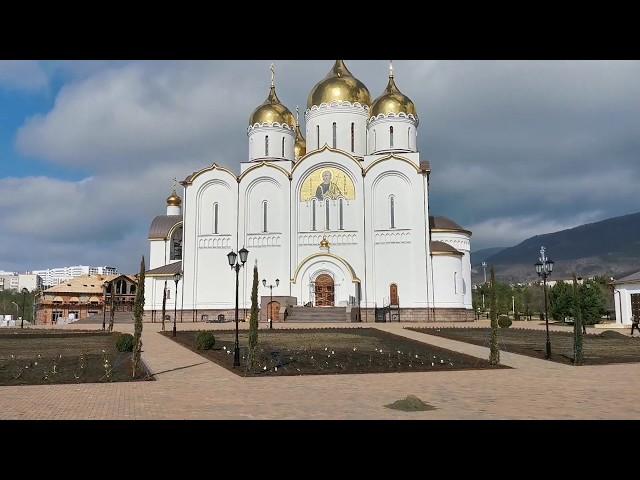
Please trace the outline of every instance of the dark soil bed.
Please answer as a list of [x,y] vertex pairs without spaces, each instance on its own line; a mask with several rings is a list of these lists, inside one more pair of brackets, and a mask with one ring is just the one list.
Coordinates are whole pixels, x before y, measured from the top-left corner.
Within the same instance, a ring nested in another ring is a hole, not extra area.
[[153,380],[145,366],[141,364],[141,370],[134,380],[131,376],[131,353],[119,352],[114,348],[118,333],[110,333],[90,331],[51,330],[37,329],[1,329],[0,334],[0,386],[115,382],[147,380]]
[[[585,365],[596,365],[618,363],[640,362],[640,338],[631,338],[616,332],[605,331],[601,334],[588,334],[583,336],[583,353]],[[519,328],[498,329],[499,347],[501,351],[510,352],[544,359],[545,353],[546,334],[544,330],[538,330]],[[435,328],[408,328],[411,330],[487,347],[489,347],[490,334],[491,330],[487,328]],[[550,331],[550,338],[552,355],[551,360],[560,363],[573,364],[573,332]]]
[[241,376],[273,376],[406,372],[439,371],[497,368],[509,368],[502,366],[494,367],[484,360],[370,328],[344,329],[307,329],[260,331],[258,337],[258,358],[256,367],[248,372],[246,363],[248,331],[241,331],[239,335],[241,366],[233,369],[233,354],[235,331],[213,331],[216,339],[214,348],[210,350],[195,350],[196,331],[181,331],[174,339],[169,331],[160,333],[193,351]]

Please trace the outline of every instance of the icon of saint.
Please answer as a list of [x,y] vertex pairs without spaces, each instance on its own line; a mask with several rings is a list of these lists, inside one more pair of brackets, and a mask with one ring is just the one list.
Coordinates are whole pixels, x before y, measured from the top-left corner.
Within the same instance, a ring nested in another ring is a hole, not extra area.
[[326,169],[322,174],[322,182],[317,188],[315,197],[319,200],[323,200],[327,198],[334,200],[344,195],[336,183],[332,179],[332,172]]

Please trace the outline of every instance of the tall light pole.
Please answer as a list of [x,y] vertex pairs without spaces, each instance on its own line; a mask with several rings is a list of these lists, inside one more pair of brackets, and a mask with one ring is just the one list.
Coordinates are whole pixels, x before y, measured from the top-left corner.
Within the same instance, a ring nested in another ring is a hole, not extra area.
[[25,313],[26,294],[30,292],[28,290],[27,288],[23,288],[21,291],[23,299],[22,304],[22,311],[21,328],[23,328]]
[[[269,328],[272,329],[272,321],[273,297],[272,292],[274,285],[267,285],[267,283],[266,279],[263,279],[262,282],[263,286],[266,287],[270,288],[270,301],[268,313],[269,317]],[[275,284],[276,288],[279,284],[279,279],[275,279],[276,286]]]
[[106,327],[106,310],[107,302],[106,298],[107,290],[109,284],[108,280],[103,283],[103,292],[104,290],[103,299],[103,315],[102,330],[105,331]]
[[482,263],[482,264],[484,275],[484,284],[488,283],[487,282],[486,273],[486,268],[487,264],[484,260]]
[[182,276],[180,272],[176,272],[173,276],[175,284],[174,310],[173,327],[172,337],[176,337],[176,322],[177,312],[178,288],[178,284]]
[[554,262],[546,256],[546,250],[543,245],[540,250],[540,254],[539,261],[535,264],[536,272],[543,280],[543,281],[545,312],[546,334],[546,347],[545,356],[546,360],[551,358],[551,346],[549,334],[548,314],[547,295],[547,289],[546,284],[547,278],[553,271]]
[[[238,299],[239,291],[239,272],[241,267],[246,263],[249,251],[244,247],[237,252],[232,251],[227,254],[229,264],[232,270],[235,270],[236,274],[235,304],[235,320],[236,330],[235,335],[234,358],[233,367],[240,367],[239,335],[238,330],[238,317],[239,303]],[[239,255],[240,262],[237,261]]]

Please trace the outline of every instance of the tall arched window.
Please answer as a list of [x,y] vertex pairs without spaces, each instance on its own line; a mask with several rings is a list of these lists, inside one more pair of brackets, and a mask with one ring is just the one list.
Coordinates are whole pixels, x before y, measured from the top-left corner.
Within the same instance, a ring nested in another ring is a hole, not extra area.
[[409,127],[407,131],[407,149],[411,149],[411,145],[410,138],[411,127]]
[[454,272],[454,294],[457,294],[457,272]]
[[375,152],[377,147],[376,136],[376,130],[374,130],[373,133],[373,151]]
[[218,203],[214,203],[213,206],[213,232],[214,234],[218,234],[219,207]]
[[285,155],[285,139],[286,138],[282,137],[282,155],[281,155],[284,159]]
[[320,149],[320,127],[318,124],[316,127],[317,145],[317,149]]
[[313,198],[311,207],[312,209],[312,231],[315,231],[316,229],[316,200],[314,199]]
[[337,127],[336,122],[333,122],[332,129],[332,134],[333,138],[332,142],[333,148],[337,148]]
[[391,194],[390,199],[390,227],[391,229],[395,228],[395,196]]
[[351,123],[351,152],[354,152],[355,150],[355,128],[355,124],[353,123]]
[[390,148],[393,148],[394,146],[393,130],[393,126],[390,126]]
[[345,229],[343,227],[343,206],[344,202],[342,198],[340,198],[339,201],[339,229],[341,230]]
[[263,232],[267,232],[268,231],[267,216],[268,203],[267,201],[263,201]]
[[330,208],[329,201],[328,198],[325,202],[325,229],[328,230],[330,229],[330,220],[329,222]]
[[268,157],[269,155],[269,135],[265,136],[265,156]]

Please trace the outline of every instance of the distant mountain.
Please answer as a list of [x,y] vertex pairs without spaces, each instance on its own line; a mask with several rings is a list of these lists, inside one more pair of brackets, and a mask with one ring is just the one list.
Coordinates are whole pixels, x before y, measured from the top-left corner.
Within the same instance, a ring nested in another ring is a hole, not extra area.
[[[555,261],[553,278],[569,278],[574,270],[579,276],[604,275],[618,277],[624,274],[640,270],[640,212],[583,225],[562,231],[532,237],[515,246],[507,248],[486,257],[485,261],[490,265],[495,265],[496,276],[505,281],[520,281],[536,279],[534,264],[538,261],[540,247],[545,246],[549,257]],[[474,281],[479,281],[483,271],[474,266]]]
[[492,247],[478,250],[470,254],[471,265],[475,267],[476,266],[480,266],[482,262],[493,255],[494,255],[509,247]]

